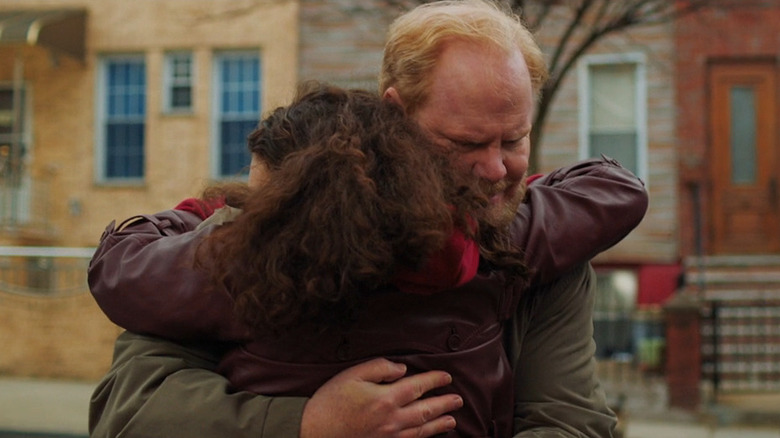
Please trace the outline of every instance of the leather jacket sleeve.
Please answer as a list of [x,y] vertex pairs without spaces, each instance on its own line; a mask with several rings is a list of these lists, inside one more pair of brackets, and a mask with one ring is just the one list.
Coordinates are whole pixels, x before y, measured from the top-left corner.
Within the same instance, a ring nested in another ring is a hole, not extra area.
[[515,390],[514,422],[515,438],[602,438],[614,436],[616,416],[608,407],[604,393],[597,380],[592,318],[595,295],[595,275],[589,264],[581,264],[550,284],[527,290],[523,295],[513,326],[508,327],[509,344],[508,353],[515,375]]
[[204,275],[193,268],[193,254],[201,240],[212,230],[213,225],[195,229],[202,221],[196,215],[178,210],[169,210],[153,215],[144,215],[131,218],[116,227],[112,221],[103,234],[88,269],[88,282],[92,295],[107,317],[121,327],[139,333],[163,336],[170,339],[202,339],[235,341],[248,339],[248,330],[233,315],[233,302],[227,294],[207,287],[209,283]]
[[548,283],[575,266],[590,260],[599,253],[613,246],[629,234],[642,221],[648,206],[648,194],[641,180],[624,168],[615,160],[602,156],[559,169],[529,184],[525,200],[520,206],[511,231],[517,246],[525,252],[527,265],[531,270],[531,284]]
[[[117,325],[132,331],[163,336],[174,339],[190,339],[203,338],[235,341],[247,338],[247,331],[232,315],[232,302],[227,295],[205,287],[206,279],[191,268],[192,252],[211,226],[193,231],[201,221],[196,215],[171,209],[162,213],[134,217],[115,228],[113,223],[106,229],[90,265],[88,278],[91,292],[105,314]],[[519,247],[525,250],[527,263],[532,273],[531,283],[545,283],[620,241],[641,221],[647,208],[647,194],[641,181],[613,160],[603,158],[587,160],[555,171],[529,185],[525,202],[519,208],[511,232]]]
[[298,438],[304,405],[308,399],[295,397],[265,397],[250,393],[230,391],[228,381],[214,370],[222,349],[206,344],[182,344],[125,332],[118,337],[112,367],[95,389],[90,402],[89,417],[90,438],[189,438],[193,437],[270,438]]

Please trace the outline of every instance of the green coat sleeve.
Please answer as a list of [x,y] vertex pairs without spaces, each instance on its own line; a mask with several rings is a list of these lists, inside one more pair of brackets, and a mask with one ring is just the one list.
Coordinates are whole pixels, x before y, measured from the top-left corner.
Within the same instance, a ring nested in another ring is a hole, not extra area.
[[595,294],[595,275],[589,264],[584,264],[545,287],[526,291],[519,308],[510,351],[515,371],[515,438],[602,438],[614,436],[616,416],[608,407],[604,393],[597,379],[592,319]]
[[226,379],[214,371],[221,350],[204,345],[184,345],[126,332],[117,339],[112,367],[97,387],[90,402],[89,417],[89,429],[91,438],[163,438],[225,438],[263,437],[298,438],[304,404],[309,399],[292,397],[267,397],[245,392],[235,392],[230,390]]

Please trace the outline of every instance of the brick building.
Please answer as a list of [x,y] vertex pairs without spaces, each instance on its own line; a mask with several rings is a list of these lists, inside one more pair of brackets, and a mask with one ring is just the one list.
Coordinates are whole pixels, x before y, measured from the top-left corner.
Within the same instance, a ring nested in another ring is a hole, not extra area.
[[[711,383],[714,396],[719,399],[747,394],[753,396],[780,393],[780,200],[777,188],[780,162],[780,147],[777,127],[779,120],[780,38],[773,26],[780,17],[780,4],[775,1],[746,2],[728,9],[709,9],[679,21],[675,31],[676,67],[677,148],[679,152],[679,207],[681,259],[686,262],[686,293],[700,301],[704,316],[702,322],[702,376]],[[684,405],[686,394],[676,394]]]
[[210,181],[236,177],[250,163],[244,140],[263,112],[288,101],[296,85],[298,66],[298,2],[282,0],[119,0],[8,0],[0,3],[0,246],[36,246],[27,252],[5,252],[0,268],[0,374],[95,378],[106,370],[117,329],[102,316],[86,290],[84,253],[97,244],[100,233],[110,221],[170,208],[183,198],[197,195]]
[[95,245],[102,229],[109,221],[139,213],[168,208],[183,197],[195,195],[208,181],[237,175],[246,164],[245,131],[256,124],[261,112],[289,100],[297,79],[298,3],[294,1],[238,1],[212,2],[204,0],[78,1],[9,0],[0,5],[2,32],[0,49],[1,147],[3,182],[3,243],[78,246]]
[[[684,255],[696,254],[698,245],[705,254],[780,254],[780,211],[777,189],[778,163],[778,84],[780,39],[773,25],[780,16],[780,5],[723,11],[709,11],[685,18],[677,27],[676,37],[678,78],[676,82],[678,115],[677,141],[681,157],[680,163],[681,189],[688,193],[681,197],[681,218],[683,223],[693,223],[699,210],[704,231],[698,237],[691,227],[682,227],[681,250]],[[697,202],[691,189],[699,189]]]

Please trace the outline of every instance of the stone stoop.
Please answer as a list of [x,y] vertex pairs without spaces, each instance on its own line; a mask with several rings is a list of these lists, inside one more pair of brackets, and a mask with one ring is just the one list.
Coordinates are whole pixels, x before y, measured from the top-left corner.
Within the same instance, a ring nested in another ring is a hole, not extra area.
[[718,256],[688,257],[684,262],[685,276],[684,292],[707,301],[714,300],[734,301],[751,300],[780,300],[780,255],[726,255]]

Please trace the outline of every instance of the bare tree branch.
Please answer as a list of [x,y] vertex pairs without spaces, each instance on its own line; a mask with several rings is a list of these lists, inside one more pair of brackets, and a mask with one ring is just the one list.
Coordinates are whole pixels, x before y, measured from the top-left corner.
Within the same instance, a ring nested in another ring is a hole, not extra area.
[[245,15],[248,13],[253,11],[259,7],[264,7],[277,5],[291,2],[295,0],[254,0],[232,7],[226,7],[222,9],[216,9],[212,7],[205,9],[194,18],[199,21],[222,20]]
[[594,0],[583,0],[581,4],[576,9],[563,34],[554,50],[549,67],[551,73],[556,71],[561,58],[567,49],[572,37],[577,29],[583,24],[583,20],[586,14],[594,3]]
[[[551,46],[547,47],[550,57],[549,67],[550,75],[548,82],[543,86],[542,95],[538,104],[532,137],[531,169],[536,169],[542,141],[542,133],[554,99],[564,80],[580,58],[596,44],[608,36],[642,26],[649,26],[672,22],[680,17],[706,9],[743,9],[776,6],[777,0],[492,0],[507,6],[522,19],[534,33],[544,29],[552,18],[566,20],[553,26],[564,29]],[[407,10],[432,0],[378,0],[396,11]]]
[[544,23],[553,9],[554,2],[528,2],[524,0],[516,0],[509,2],[511,8],[523,21],[526,26],[533,32],[537,31]]

